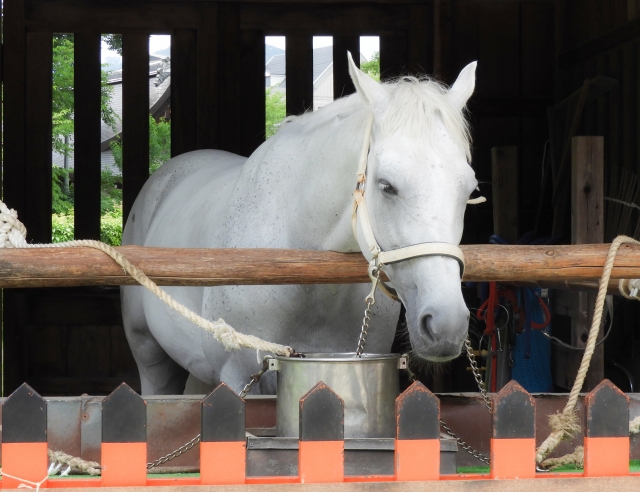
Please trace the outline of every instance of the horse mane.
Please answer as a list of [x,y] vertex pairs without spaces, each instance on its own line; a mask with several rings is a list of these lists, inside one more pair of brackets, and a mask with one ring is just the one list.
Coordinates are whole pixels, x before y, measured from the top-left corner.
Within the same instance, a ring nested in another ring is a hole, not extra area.
[[[439,117],[457,146],[462,148],[468,161],[471,162],[471,139],[468,122],[464,112],[453,106],[447,97],[448,86],[427,77],[402,76],[381,84],[388,94],[388,100],[383,108],[375,108],[374,123],[386,137],[398,132],[418,140],[424,138],[425,134],[432,135]],[[361,98],[356,93],[339,99],[315,112],[309,111],[301,115],[286,118],[283,123],[294,120],[298,123],[308,125],[312,128],[323,125],[337,115],[353,113],[366,108]]]

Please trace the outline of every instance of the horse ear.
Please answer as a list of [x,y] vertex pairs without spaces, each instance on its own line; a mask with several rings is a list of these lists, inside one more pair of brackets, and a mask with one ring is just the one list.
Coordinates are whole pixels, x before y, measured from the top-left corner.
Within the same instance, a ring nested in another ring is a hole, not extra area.
[[383,100],[386,94],[381,85],[359,69],[354,62],[351,53],[347,51],[349,64],[349,73],[358,93],[363,99],[366,104],[373,108],[381,101]]
[[453,105],[461,111],[465,106],[468,100],[471,96],[475,87],[475,75],[477,64],[477,62],[472,62],[465,67],[460,73],[457,79],[450,89],[447,96],[451,103]]

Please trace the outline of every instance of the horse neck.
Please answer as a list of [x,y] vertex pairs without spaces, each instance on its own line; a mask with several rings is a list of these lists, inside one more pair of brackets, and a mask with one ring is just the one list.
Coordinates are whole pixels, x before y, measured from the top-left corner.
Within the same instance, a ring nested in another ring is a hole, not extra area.
[[321,249],[346,252],[359,251],[360,249],[352,231],[351,220],[353,201],[353,190],[355,186],[358,163],[368,115],[361,109],[354,108],[354,99],[333,103],[336,108],[325,108],[326,114],[315,114],[302,117],[297,130],[293,154],[301,165],[292,166],[295,171],[295,190],[298,195],[296,211],[288,224],[293,243],[292,247]]

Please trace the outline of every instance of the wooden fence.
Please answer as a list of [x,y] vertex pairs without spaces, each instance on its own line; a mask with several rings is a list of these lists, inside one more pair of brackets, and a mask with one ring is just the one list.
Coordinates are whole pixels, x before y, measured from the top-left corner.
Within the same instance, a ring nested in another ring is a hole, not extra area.
[[396,424],[394,470],[392,474],[376,474],[365,476],[344,476],[344,405],[342,399],[323,383],[319,383],[300,399],[300,433],[297,445],[297,475],[247,477],[247,440],[245,432],[245,402],[223,383],[201,401],[200,475],[177,478],[148,478],[147,473],[147,418],[145,401],[124,383],[102,401],[101,477],[85,478],[47,478],[47,402],[25,383],[4,402],[2,409],[3,430],[2,439],[3,473],[2,488],[11,488],[38,483],[47,488],[127,487],[252,484],[282,486],[286,484],[341,483],[344,489],[357,489],[357,482],[385,482],[393,489],[391,482],[429,481],[430,490],[464,490],[473,481],[501,479],[535,479],[518,483],[521,491],[554,485],[544,480],[555,479],[564,490],[591,490],[595,484],[622,487],[630,485],[627,478],[589,482],[586,478],[638,475],[629,472],[629,398],[606,379],[586,397],[584,403],[584,471],[573,473],[538,473],[535,460],[535,400],[514,380],[493,397],[490,469],[487,473],[460,475],[440,475],[440,400],[418,381],[396,399]]

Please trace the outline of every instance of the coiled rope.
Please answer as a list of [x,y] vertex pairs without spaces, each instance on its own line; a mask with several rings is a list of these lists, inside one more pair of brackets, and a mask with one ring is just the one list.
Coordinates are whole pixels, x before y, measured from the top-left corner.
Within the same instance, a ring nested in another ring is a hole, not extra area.
[[101,251],[108,255],[122,267],[124,271],[161,300],[168,306],[194,324],[213,335],[227,350],[237,350],[241,348],[247,348],[286,356],[290,356],[294,352],[291,347],[265,341],[255,336],[239,333],[221,318],[216,321],[207,320],[177,301],[164,291],[141,270],[130,262],[113,247],[102,242],[94,240],[77,240],[58,243],[40,244],[29,244],[26,240],[27,230],[23,223],[18,220],[18,215],[16,211],[8,207],[0,200],[0,248],[50,248],[73,247],[90,247]]
[[[615,238],[609,249],[599,284],[592,323],[590,329],[587,343],[578,372],[567,402],[563,411],[549,416],[549,421],[552,432],[537,450],[536,461],[544,467],[545,463],[553,466],[550,460],[544,461],[547,455],[554,450],[561,441],[573,438],[581,429],[575,409],[595,348],[600,327],[607,289],[617,252],[622,244],[640,244],[637,240],[622,235]],[[620,289],[624,294],[623,285],[627,289],[625,297],[638,300],[637,294],[638,290],[635,286],[640,280],[623,280],[619,282]],[[561,458],[565,459],[570,456],[579,457],[581,451],[577,449],[574,453]]]

